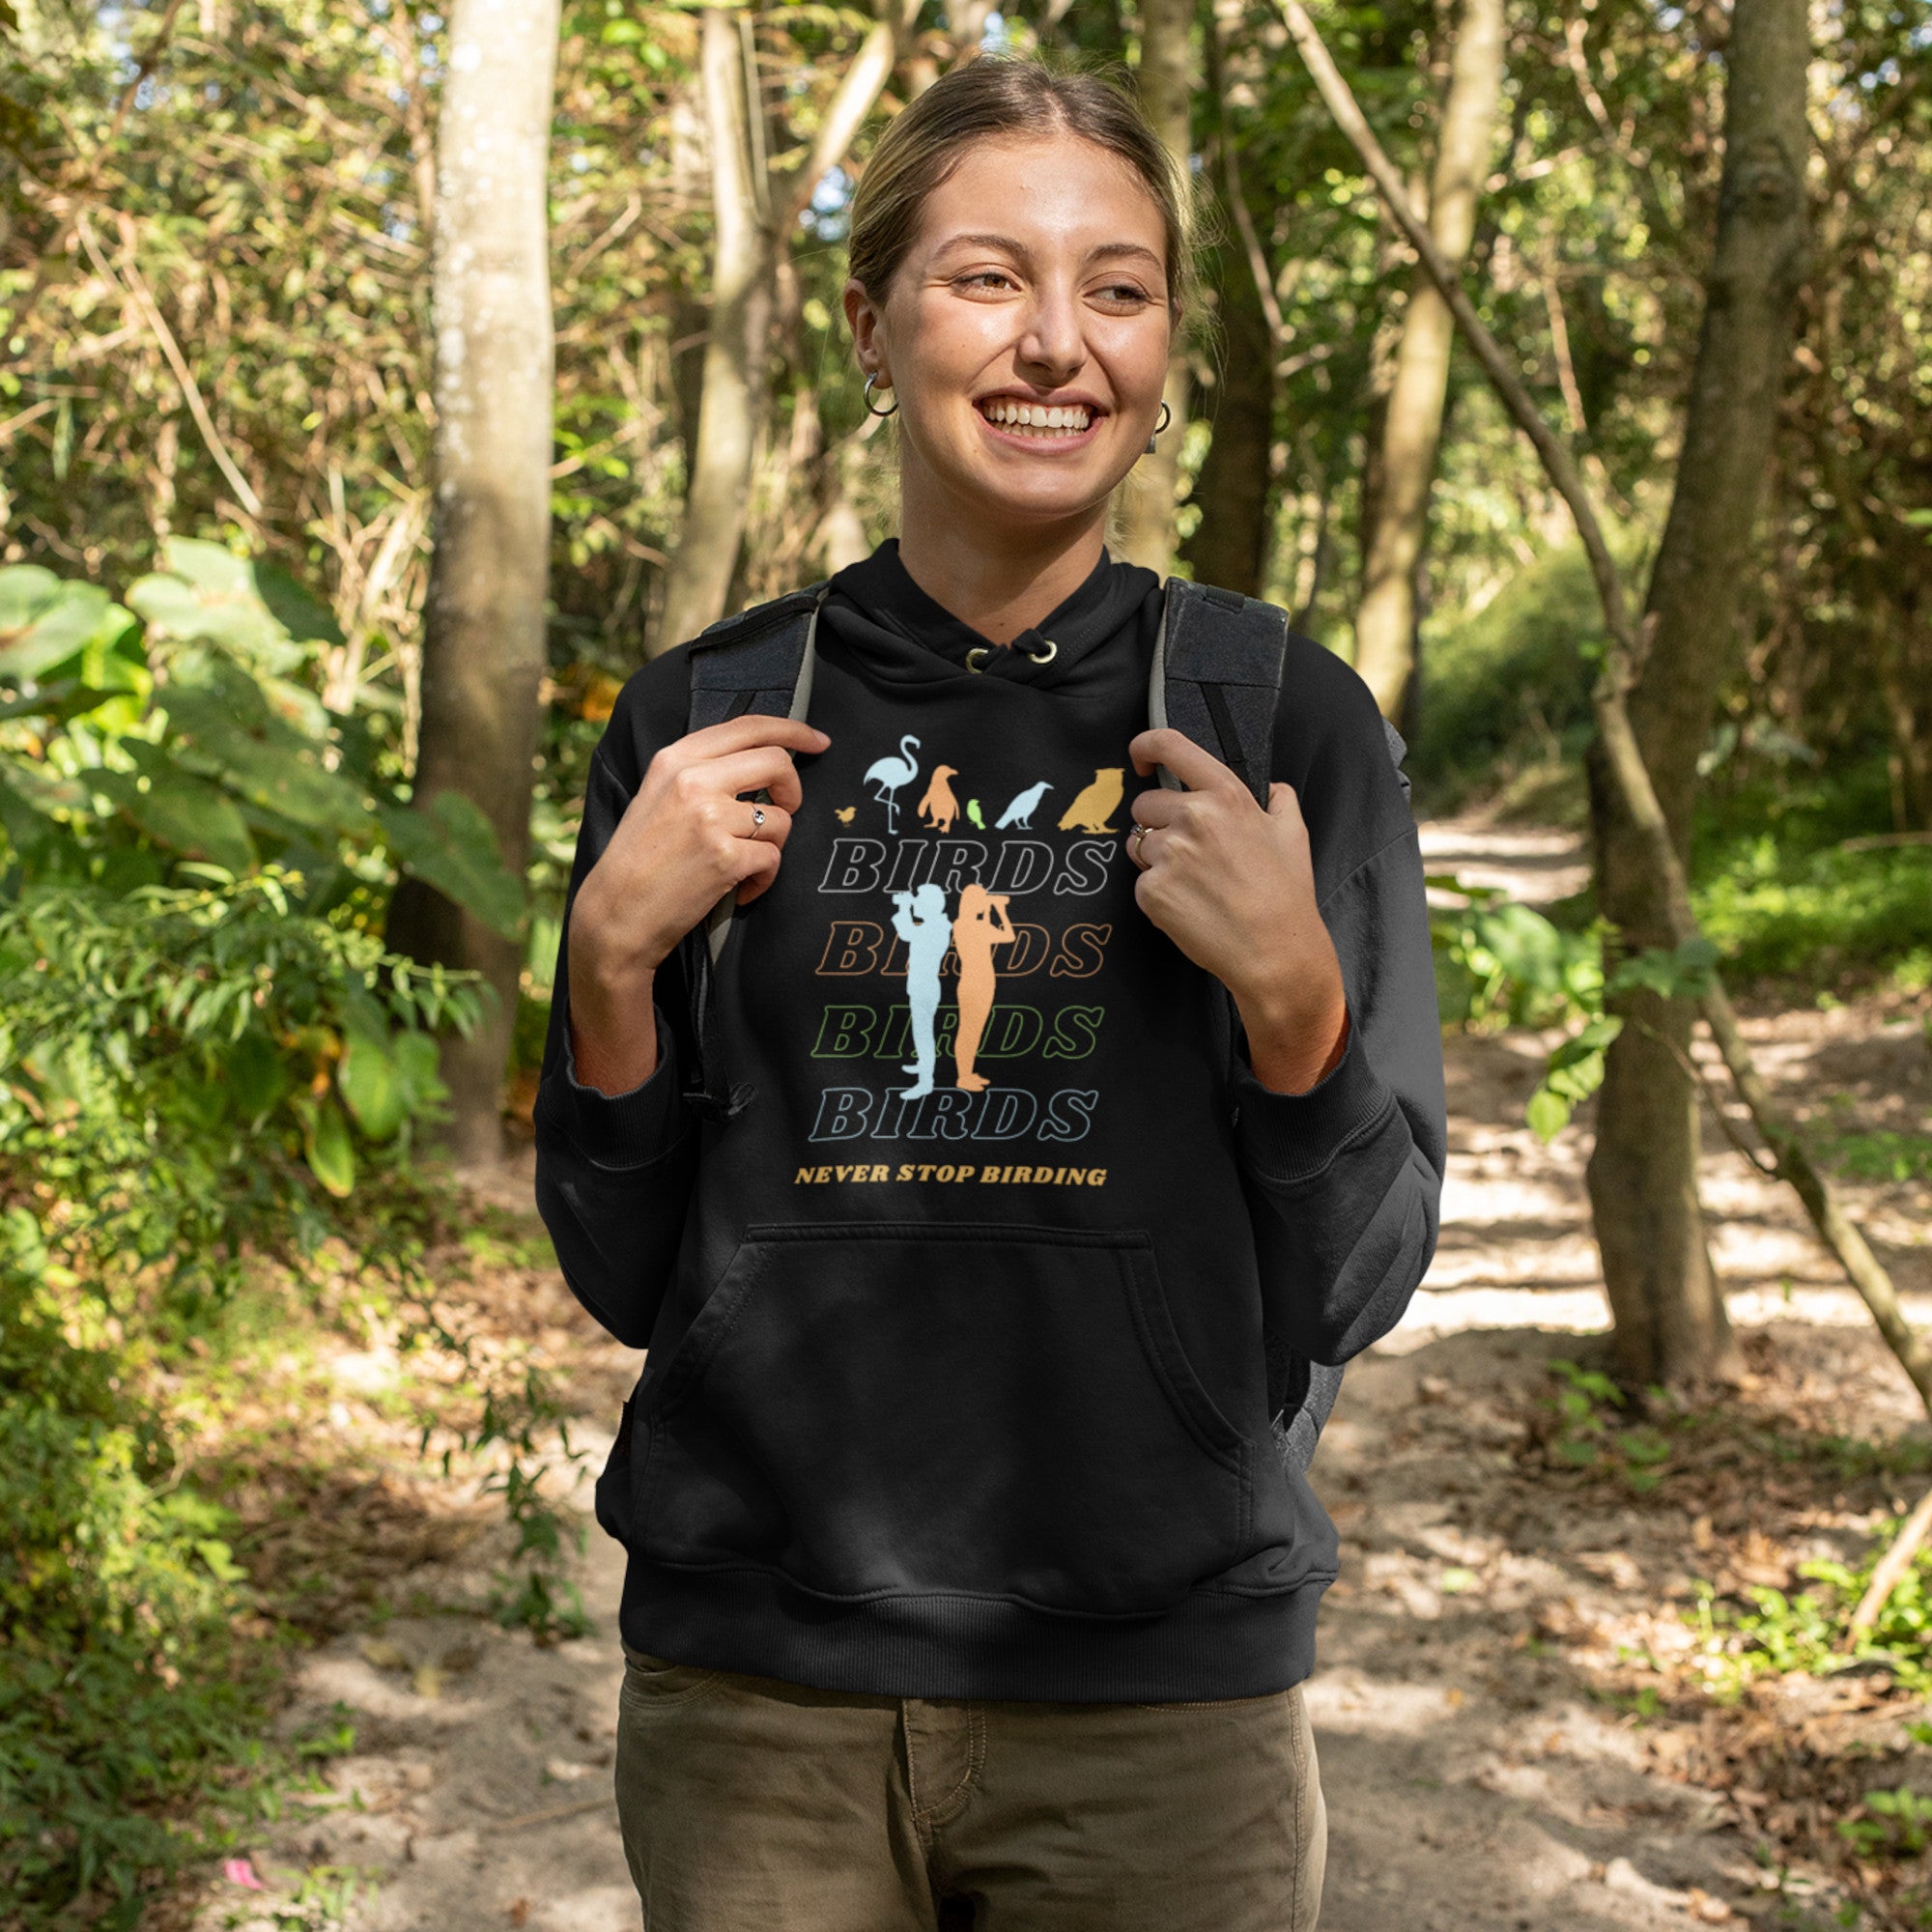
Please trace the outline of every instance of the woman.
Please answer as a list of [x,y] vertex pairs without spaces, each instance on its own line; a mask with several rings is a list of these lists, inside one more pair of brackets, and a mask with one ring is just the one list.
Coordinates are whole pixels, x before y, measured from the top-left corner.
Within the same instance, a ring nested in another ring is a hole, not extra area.
[[992,1009],[997,977],[993,951],[1017,937],[1007,918],[1009,895],[989,893],[976,882],[960,888],[958,911],[952,924],[952,941],[958,959],[957,1020],[954,1046],[956,1087],[969,1091],[984,1091],[991,1082],[976,1070],[975,1063]]
[[[1308,639],[1290,639],[1266,810],[1222,762],[1145,710],[1163,584],[1104,550],[1108,499],[1156,430],[1171,345],[1187,313],[1185,191],[1128,97],[1096,78],[982,58],[919,96],[882,136],[854,201],[845,306],[871,408],[894,416],[900,458],[900,535],[833,580],[819,613],[809,722],[747,714],[688,730],[691,648],[671,650],[630,681],[591,769],[538,1115],[538,1196],[572,1289],[617,1337],[650,1351],[599,1490],[599,1517],[628,1547],[617,1784],[626,1847],[650,1927],[679,1932],[888,1932],[945,1924],[1041,1932],[1299,1932],[1317,1922],[1327,1825],[1302,1693],[1336,1532],[1278,1438],[1293,1354],[1337,1364],[1393,1326],[1433,1253],[1444,1143],[1440,1050],[1416,834],[1377,708],[1353,672]],[[936,1079],[905,924],[980,921],[974,965],[998,950],[994,1076],[974,1075],[965,1013],[954,1080]],[[724,893],[737,902],[700,1043],[728,1057],[737,1107],[697,1114],[682,1089],[697,1050],[676,947]],[[899,831],[896,794],[939,777],[943,808]]]

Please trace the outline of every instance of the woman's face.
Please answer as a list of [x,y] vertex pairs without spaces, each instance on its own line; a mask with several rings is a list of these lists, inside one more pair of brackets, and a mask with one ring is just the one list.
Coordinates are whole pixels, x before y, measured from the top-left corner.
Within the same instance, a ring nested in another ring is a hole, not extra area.
[[851,280],[843,296],[861,363],[898,403],[902,488],[934,491],[963,512],[1032,524],[1060,522],[1101,506],[1144,448],[1158,413],[1172,336],[1163,220],[1151,195],[1124,162],[1099,146],[1065,132],[1037,139],[983,141],[972,147],[925,202],[921,229],[880,306]]

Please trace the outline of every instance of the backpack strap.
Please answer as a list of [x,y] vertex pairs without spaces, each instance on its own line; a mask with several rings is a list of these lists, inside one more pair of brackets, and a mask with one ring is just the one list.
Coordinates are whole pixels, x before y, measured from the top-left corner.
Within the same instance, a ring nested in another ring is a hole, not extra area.
[[[1170,577],[1150,679],[1149,715],[1153,726],[1173,725],[1233,769],[1264,810],[1268,801],[1274,724],[1286,652],[1289,617],[1280,608],[1214,586]],[[1159,780],[1168,788],[1180,788],[1180,781],[1162,765]]]
[[[748,713],[806,718],[811,688],[817,617],[830,582],[823,581],[710,626],[690,643],[689,731]],[[729,1084],[714,994],[715,969],[737,912],[735,890],[727,891],[679,945],[690,1000],[692,1037],[698,1051],[684,1091],[687,1102],[702,1117],[722,1123],[735,1117],[755,1095],[752,1083]],[[770,802],[768,787],[753,794],[758,803]]]
[[[1290,621],[1283,609],[1217,587],[1170,578],[1150,680],[1149,712],[1152,725],[1173,724],[1236,771],[1264,810],[1267,805],[1272,767],[1273,739]],[[1264,1334],[1272,1432],[1283,1462],[1296,1473],[1305,1474],[1343,1380],[1343,1369],[1313,1362],[1277,1336]],[[1184,788],[1163,765],[1159,781],[1170,788]]]

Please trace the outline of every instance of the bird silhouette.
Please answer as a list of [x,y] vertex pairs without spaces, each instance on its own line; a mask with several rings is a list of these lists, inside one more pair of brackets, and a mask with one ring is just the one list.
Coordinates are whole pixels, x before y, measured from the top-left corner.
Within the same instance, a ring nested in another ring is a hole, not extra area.
[[850,824],[856,814],[856,807],[850,806],[835,810],[835,816],[840,824]]
[[976,829],[984,829],[984,822],[980,802],[977,798],[972,798],[967,801],[966,815]]
[[1058,822],[1058,830],[1079,829],[1093,836],[1115,830],[1105,822],[1122,800],[1124,768],[1096,768],[1094,780],[1077,794]]
[[1014,827],[1031,830],[1031,814],[1038,806],[1044,794],[1051,786],[1049,782],[1042,781],[1016,795],[1009,804],[993,829]]
[[895,792],[918,775],[918,766],[911,756],[911,751],[919,746],[921,740],[909,734],[899,738],[899,757],[886,756],[874,762],[864,774],[865,782],[880,787],[873,795],[888,808],[888,834],[896,834],[896,812]]
[[918,816],[922,822],[943,833],[950,832],[960,808],[948,781],[958,769],[942,763],[933,768],[927,787],[918,809]]

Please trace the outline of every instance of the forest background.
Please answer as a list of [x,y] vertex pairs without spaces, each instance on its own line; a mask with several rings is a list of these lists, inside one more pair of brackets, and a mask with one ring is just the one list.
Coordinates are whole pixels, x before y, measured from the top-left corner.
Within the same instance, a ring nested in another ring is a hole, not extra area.
[[[1693,1183],[1700,1093],[1686,1057],[1711,965],[1765,1010],[1932,987],[1932,15],[1924,0],[1322,5],[1314,24],[1534,409],[1575,456],[1642,631],[1630,703],[1708,946],[1671,926],[1600,744],[1600,674],[1616,644],[1564,496],[1467,347],[1296,46],[1293,6],[1101,0],[710,10],[610,0],[165,0],[144,7],[0,0],[0,1890],[26,1922],[136,1923],[156,1885],[273,1797],[289,1765],[263,1745],[278,1647],[303,1635],[303,1581],[250,1571],[242,1496],[303,1433],[299,1336],[348,1326],[426,1365],[406,1400],[427,1454],[487,1466],[518,1530],[495,1613],[552,1637],[580,1622],[544,1466],[571,1453],[540,1350],[471,1327],[450,1283],[522,1234],[452,1184],[439,1143],[474,1173],[524,1145],[586,759],[628,672],[719,616],[838,568],[891,533],[891,435],[866,413],[838,314],[845,208],[883,120],[958,59],[1035,47],[1122,63],[1198,188],[1209,315],[1170,372],[1174,425],[1117,506],[1117,552],[1273,601],[1360,668],[1407,740],[1418,806],[1591,828],[1604,870],[1545,915],[1445,880],[1436,929],[1445,1025],[1563,1028],[1530,1118],[1548,1136],[1604,1082],[1592,1183],[1643,1209],[1604,1256],[1625,1388],[1695,1388],[1736,1367]],[[1821,1142],[1817,1160],[1932,1173],[1922,1132]]]

